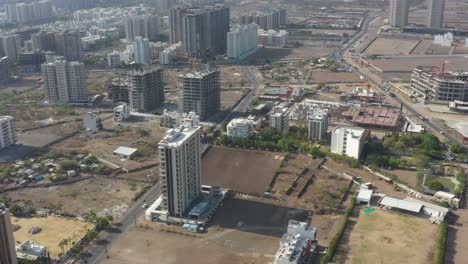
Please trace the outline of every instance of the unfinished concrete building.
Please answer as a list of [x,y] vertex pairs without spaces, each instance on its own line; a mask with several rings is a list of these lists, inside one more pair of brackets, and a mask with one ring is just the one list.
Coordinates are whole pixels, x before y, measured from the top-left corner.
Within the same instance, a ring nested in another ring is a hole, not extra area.
[[182,112],[195,112],[200,116],[200,120],[205,120],[220,111],[220,74],[218,68],[204,68],[206,69],[191,71],[191,72],[179,75],[177,79],[177,85],[179,90],[181,103]]
[[114,102],[114,103],[121,102],[129,103],[129,87],[128,79],[126,78],[114,78],[107,82],[108,100]]
[[138,112],[154,112],[158,108],[163,106],[164,100],[164,96],[163,73],[162,69],[158,68],[147,68],[147,69],[131,71],[128,75],[129,85],[129,97],[130,107],[133,111]]
[[342,112],[341,116],[352,123],[353,125],[357,126],[375,128],[385,129],[392,130],[397,130],[399,127],[401,115],[401,110],[387,107],[354,107]]
[[411,76],[411,88],[415,91],[423,95],[424,95],[426,101],[446,102],[452,102],[456,100],[461,101],[468,101],[468,72],[462,72],[458,73],[454,72],[446,72],[437,67],[429,66],[420,66],[414,70]]

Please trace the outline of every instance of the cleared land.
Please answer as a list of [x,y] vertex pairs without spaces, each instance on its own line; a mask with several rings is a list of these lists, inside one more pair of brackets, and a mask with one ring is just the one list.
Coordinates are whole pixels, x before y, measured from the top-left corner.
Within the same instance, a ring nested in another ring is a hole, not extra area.
[[364,52],[366,54],[379,54],[383,55],[390,54],[408,54],[419,44],[419,40],[409,39],[385,38],[376,38],[367,48]]
[[355,212],[355,217],[351,218],[344,236],[338,248],[338,250],[333,262],[341,263],[432,263],[435,255],[435,248],[438,236],[439,226],[430,223],[428,220],[396,213],[387,212],[379,209],[367,215],[363,213],[363,207],[358,207]]
[[444,61],[446,62],[446,69],[457,71],[465,71],[468,66],[468,58],[462,57],[458,58],[440,57],[435,58],[430,57],[426,58],[404,58],[388,59],[384,59],[370,60],[369,62],[384,72],[412,72],[416,66],[436,66],[441,67]]
[[311,73],[307,82],[307,83],[311,84],[318,83],[353,83],[358,82],[360,81],[360,77],[358,74],[350,72],[340,72],[324,71],[320,70],[322,71],[315,71],[311,72]]
[[[94,224],[78,220],[51,216],[46,217],[20,218],[12,217],[12,225],[19,225],[21,228],[14,233],[14,237],[17,243],[17,245],[26,241],[27,240],[31,240],[40,245],[45,245],[52,258],[56,258],[62,251],[58,244],[63,239],[69,239],[71,240],[67,248],[71,247],[71,245],[80,240],[86,233],[86,231],[93,228]],[[30,234],[29,232],[32,227],[39,227],[43,230],[36,234]]]
[[278,170],[283,159],[283,154],[256,150],[248,150],[215,146],[213,146],[206,154],[203,159],[202,166],[203,176],[202,180],[204,184],[215,186],[221,186],[243,193],[261,195],[270,183],[276,171]]

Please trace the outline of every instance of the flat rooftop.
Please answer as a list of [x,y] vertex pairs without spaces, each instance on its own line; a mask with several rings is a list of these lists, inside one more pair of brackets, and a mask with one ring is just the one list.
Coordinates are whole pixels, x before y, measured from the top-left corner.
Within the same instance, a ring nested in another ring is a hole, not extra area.
[[196,127],[194,128],[187,128],[175,129],[171,129],[166,132],[166,135],[159,143],[160,146],[174,147],[178,147],[179,146],[188,138],[194,134],[199,131],[200,127]]
[[369,126],[376,126],[380,127],[393,128],[397,127],[400,117],[401,112],[396,109],[385,107],[354,107],[356,108],[351,108],[341,113],[341,115],[346,118],[350,119],[351,122],[358,125]]

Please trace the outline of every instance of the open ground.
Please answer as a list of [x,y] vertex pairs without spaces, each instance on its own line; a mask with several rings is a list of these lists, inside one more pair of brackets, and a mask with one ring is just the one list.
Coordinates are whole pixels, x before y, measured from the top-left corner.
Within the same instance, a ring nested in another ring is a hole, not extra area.
[[[40,245],[46,246],[47,250],[50,254],[52,258],[57,258],[60,253],[63,253],[61,249],[58,245],[61,240],[66,239],[70,239],[69,247],[82,238],[88,230],[93,228],[94,224],[78,220],[52,216],[48,216],[46,217],[20,218],[12,217],[12,225],[16,225],[20,226],[20,229],[14,232],[14,237],[16,241],[17,245],[26,241],[31,240]],[[34,227],[42,228],[40,232],[36,234],[31,234],[29,231]]]
[[206,154],[203,160],[202,166],[203,176],[202,178],[203,184],[214,186],[221,186],[241,193],[261,195],[266,189],[270,183],[276,171],[278,170],[283,159],[283,153],[278,153],[254,150],[248,150],[213,146]]
[[392,212],[389,212],[379,209],[367,215],[363,211],[363,207],[356,207],[353,217],[349,220],[344,236],[339,245],[338,250],[334,258],[334,263],[420,263],[420,264],[433,262],[435,255],[435,249],[439,231],[439,226],[430,223],[428,220]]

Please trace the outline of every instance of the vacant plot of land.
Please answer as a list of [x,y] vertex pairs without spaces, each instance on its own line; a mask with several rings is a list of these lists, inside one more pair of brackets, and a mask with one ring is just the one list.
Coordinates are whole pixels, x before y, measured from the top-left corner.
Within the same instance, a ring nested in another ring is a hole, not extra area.
[[417,188],[418,186],[418,182],[417,171],[406,170],[398,169],[395,169],[391,170],[384,170],[382,171],[390,173],[395,174],[399,181],[400,181],[413,188]]
[[276,171],[278,170],[283,159],[283,154],[263,151],[239,149],[213,146],[203,159],[202,169],[203,173],[202,180],[204,184],[215,186],[220,186],[234,190],[243,193],[261,195],[270,183]]
[[[68,248],[73,244],[81,239],[85,235],[86,231],[93,228],[95,224],[77,220],[51,216],[46,217],[20,218],[12,217],[12,225],[19,225],[21,228],[14,233],[14,237],[17,243],[17,245],[26,241],[27,240],[31,240],[40,245],[45,245],[52,258],[56,258],[59,253],[63,253],[61,248],[57,244],[64,239],[71,239]],[[40,232],[36,234],[32,234],[28,232],[34,227],[42,228]]]
[[231,89],[221,90],[221,108],[222,110],[229,109],[235,105],[241,98],[243,94],[243,93],[241,88],[237,89],[233,89],[235,88]]
[[28,188],[2,194],[1,197],[7,197],[15,201],[23,201],[35,208],[52,208],[63,211],[82,215],[92,210],[99,214],[107,214],[111,215],[116,219],[120,217],[128,208],[137,194],[144,185],[141,183],[128,182],[124,180],[118,180],[102,178],[92,178],[75,183],[45,188]]
[[384,72],[412,72],[416,66],[436,66],[441,67],[444,61],[446,62],[446,69],[449,69],[453,71],[465,71],[468,66],[468,58],[463,57],[459,58],[440,57],[434,58],[429,57],[427,58],[406,58],[388,59],[384,59],[370,60],[370,63],[380,69]]
[[419,40],[408,39],[386,38],[377,38],[372,42],[364,52],[366,54],[379,54],[383,55],[388,54],[408,54],[419,44]]
[[308,83],[314,84],[312,83],[352,83],[359,82],[360,78],[358,74],[350,72],[342,72],[322,71],[313,71],[310,75],[308,81]]
[[439,226],[430,223],[428,220],[396,213],[387,212],[379,209],[367,215],[362,212],[363,208],[360,207],[355,211],[360,210],[356,218],[351,218],[343,239],[333,262],[340,263],[428,263],[433,262],[435,254],[435,247],[438,237]]
[[412,54],[416,54],[420,55],[425,54],[428,49],[432,46],[432,40],[421,40],[418,45],[413,50],[411,53]]

